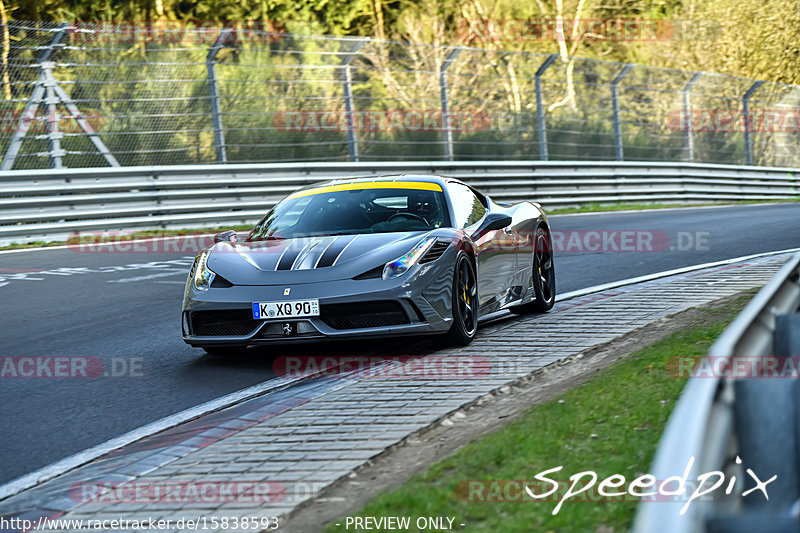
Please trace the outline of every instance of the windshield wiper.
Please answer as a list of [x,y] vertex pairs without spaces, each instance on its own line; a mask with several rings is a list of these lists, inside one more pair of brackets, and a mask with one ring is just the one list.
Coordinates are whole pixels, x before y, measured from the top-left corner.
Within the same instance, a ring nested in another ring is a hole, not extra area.
[[249,239],[251,242],[260,241],[283,240],[287,237],[280,236],[269,235],[265,236],[257,237],[252,237]]
[[320,233],[311,233],[305,234],[293,235],[292,238],[320,237],[338,236],[349,235],[354,235],[366,233],[373,233],[373,230],[355,230],[339,231],[335,231]]

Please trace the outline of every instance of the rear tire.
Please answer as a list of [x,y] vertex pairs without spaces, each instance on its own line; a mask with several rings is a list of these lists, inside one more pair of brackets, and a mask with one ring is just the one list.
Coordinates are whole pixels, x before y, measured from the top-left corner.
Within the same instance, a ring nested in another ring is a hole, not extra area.
[[477,293],[477,277],[473,266],[467,255],[460,251],[456,259],[453,282],[452,309],[453,322],[448,332],[441,337],[442,344],[453,346],[464,346],[468,344],[474,339],[477,329],[477,312],[478,308]]
[[535,300],[525,304],[511,307],[511,311],[518,314],[529,313],[541,313],[549,311],[553,306],[555,301],[556,287],[552,243],[549,230],[544,226],[539,226],[534,235],[534,246],[532,266],[532,275]]
[[231,357],[240,356],[244,354],[246,350],[246,346],[203,346],[202,348],[206,353],[208,355],[218,357]]

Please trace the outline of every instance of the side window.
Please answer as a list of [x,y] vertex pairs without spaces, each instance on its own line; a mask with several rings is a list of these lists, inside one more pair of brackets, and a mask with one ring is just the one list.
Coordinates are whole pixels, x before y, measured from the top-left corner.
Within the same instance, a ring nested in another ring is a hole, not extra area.
[[477,222],[484,216],[486,209],[477,196],[467,187],[458,183],[448,183],[448,188],[453,204],[453,208],[455,216],[455,227],[462,228],[468,227]]

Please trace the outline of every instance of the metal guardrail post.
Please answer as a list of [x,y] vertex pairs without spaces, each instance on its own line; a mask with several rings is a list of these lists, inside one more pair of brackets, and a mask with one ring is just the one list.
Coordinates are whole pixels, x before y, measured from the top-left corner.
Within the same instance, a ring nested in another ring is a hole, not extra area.
[[[49,44],[42,52],[37,60],[41,70],[40,78],[35,84],[34,89],[19,120],[18,124],[7,150],[0,165],[0,170],[11,170],[21,148],[22,142],[29,129],[38,108],[44,99],[45,92],[47,92],[47,100],[48,106],[52,100],[52,87],[46,90],[52,76],[47,76],[43,65],[47,64],[52,68],[55,64],[48,62],[51,56],[66,34],[69,24],[63,21]],[[48,149],[52,155],[51,140],[48,136]],[[51,154],[50,165],[52,169],[54,162]],[[48,132],[50,127],[48,123]]]
[[363,38],[347,39],[352,43],[352,47],[342,55],[341,60],[343,90],[344,92],[345,114],[348,138],[349,160],[352,162],[358,162],[359,158],[354,111],[354,107],[352,89],[352,78],[350,66],[352,61],[363,46],[367,39]]
[[694,152],[693,131],[693,123],[691,115],[690,102],[690,92],[692,87],[702,76],[705,73],[701,71],[694,74],[694,75],[684,88],[682,92],[683,100],[683,109],[684,119],[686,126],[686,138],[687,162],[693,162],[695,156]]
[[611,84],[612,108],[613,127],[615,151],[615,159],[618,161],[624,161],[623,143],[620,118],[619,113],[619,98],[618,85],[627,75],[634,65],[626,64],[618,75],[614,79]]
[[745,93],[742,98],[742,103],[744,123],[744,144],[746,160],[746,165],[752,165],[753,154],[751,133],[752,123],[752,118],[749,111],[749,101],[752,95],[765,81],[756,81]]
[[445,160],[449,161],[453,161],[454,157],[453,152],[453,139],[449,109],[447,70],[457,57],[463,48],[458,47],[450,51],[440,67],[439,75],[441,110],[441,122],[444,140],[444,150]]
[[540,159],[544,161],[548,160],[548,152],[546,128],[546,120],[543,105],[542,85],[541,78],[544,73],[559,56],[556,54],[552,54],[540,65],[535,74],[535,90],[538,134],[539,140],[539,145]]
[[231,34],[231,28],[222,29],[212,45],[209,49],[206,60],[208,85],[209,85],[211,107],[217,162],[223,164],[227,163],[227,156],[224,135],[222,116],[220,104],[219,85],[216,69],[216,58],[219,51],[229,39]]

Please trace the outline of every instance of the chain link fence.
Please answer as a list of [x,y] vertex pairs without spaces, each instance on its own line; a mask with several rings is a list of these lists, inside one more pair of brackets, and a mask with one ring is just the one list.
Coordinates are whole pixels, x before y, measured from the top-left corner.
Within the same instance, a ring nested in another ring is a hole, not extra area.
[[682,161],[800,167],[800,87],[707,73],[673,70],[576,58],[566,61],[556,56],[459,47],[442,47],[353,38],[314,37],[267,32],[246,23],[231,25],[40,23],[12,21],[0,33],[0,152],[2,169],[302,161],[455,160],[573,160]]

